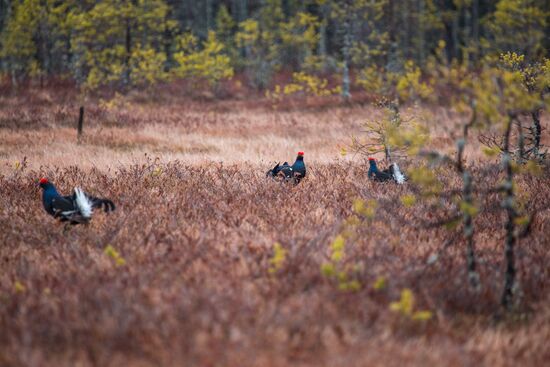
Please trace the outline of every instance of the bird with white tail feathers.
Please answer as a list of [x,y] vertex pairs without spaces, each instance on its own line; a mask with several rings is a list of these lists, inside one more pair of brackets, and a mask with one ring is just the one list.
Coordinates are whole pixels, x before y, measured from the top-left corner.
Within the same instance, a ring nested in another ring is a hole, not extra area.
[[94,197],[86,193],[81,188],[76,187],[72,195],[68,196],[64,196],[60,195],[54,185],[46,178],[41,178],[39,184],[43,191],[43,204],[46,211],[55,218],[63,222],[68,222],[73,225],[77,224],[88,223],[92,217],[93,209],[102,208],[107,212],[115,210],[115,205],[111,200]]
[[390,166],[390,171],[393,175],[393,177],[395,181],[397,184],[404,184],[407,178],[406,177],[401,171],[397,163],[392,163]]
[[368,175],[369,179],[380,182],[390,181],[394,181],[398,184],[404,184],[407,179],[400,169],[398,163],[391,163],[387,169],[380,171],[374,158],[369,158],[369,168]]

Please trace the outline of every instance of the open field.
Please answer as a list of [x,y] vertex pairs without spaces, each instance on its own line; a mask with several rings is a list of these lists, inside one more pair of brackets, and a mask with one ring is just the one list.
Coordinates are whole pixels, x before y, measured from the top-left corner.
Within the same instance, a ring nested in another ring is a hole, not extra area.
[[[79,104],[68,96],[51,95],[44,91],[23,97],[0,97],[0,366],[17,366],[160,366],[279,366],[292,365],[361,366],[437,365],[542,366],[550,359],[548,344],[550,337],[550,171],[546,166],[542,176],[520,175],[517,189],[526,207],[539,210],[528,237],[517,243],[518,305],[512,314],[503,314],[499,306],[503,280],[504,213],[499,208],[501,197],[489,194],[475,220],[481,290],[478,294],[468,288],[461,231],[428,225],[447,217],[449,210],[427,200],[410,208],[402,205],[399,197],[415,192],[410,185],[375,184],[367,180],[367,168],[361,158],[339,153],[360,130],[365,119],[379,118],[384,112],[369,106],[341,106],[284,110],[272,108],[263,101],[190,102],[173,98],[163,102],[131,98],[105,102],[87,101],[83,142],[77,144],[74,126]],[[37,179],[45,175],[65,193],[77,185],[114,200],[118,209],[108,216],[98,212],[90,225],[65,230],[43,211]],[[444,136],[457,120],[442,108],[410,109],[402,114],[419,116],[431,128],[431,147],[452,152],[452,140]],[[265,180],[265,172],[274,161],[293,160],[296,151],[304,150],[309,176],[295,188]],[[345,253],[338,269],[360,285],[356,290],[339,290],[340,280],[322,274],[321,267],[331,260],[331,243],[341,233],[346,238]],[[413,320],[390,310],[390,303],[399,300],[402,289],[410,289],[415,296],[414,310],[431,310],[431,320]],[[354,216],[353,203],[357,198],[378,201],[374,218]],[[445,187],[460,188],[460,179],[446,168],[438,172]],[[497,168],[492,175],[480,175],[479,187],[490,187],[500,178]],[[271,273],[276,241],[288,252]],[[482,158],[475,141],[467,156],[474,162]],[[104,252],[110,244],[124,261]],[[403,169],[420,164],[415,158],[403,162]],[[386,285],[373,287],[383,277]]]
[[[118,97],[84,102],[86,107],[83,142],[77,144],[75,127],[80,103],[71,95],[58,95],[43,91],[32,91],[23,98],[11,95],[0,99],[0,172],[8,174],[13,170],[13,165],[26,157],[29,168],[37,169],[41,166],[67,167],[76,165],[82,169],[98,168],[102,170],[145,161],[144,153],[166,162],[177,159],[189,164],[200,164],[205,161],[232,163],[246,162],[264,171],[274,160],[292,160],[297,150],[304,150],[309,163],[329,163],[336,160],[359,161],[357,156],[341,157],[340,148],[350,146],[352,136],[360,136],[363,123],[384,117],[384,111],[367,104],[344,107],[337,105],[327,107],[318,101],[308,108],[284,110],[262,99],[214,102],[195,102],[164,95],[153,100],[139,95],[125,99]],[[448,130],[453,128],[457,120],[443,108],[427,109],[408,107],[402,112],[405,118],[414,117],[430,126],[433,148],[453,151],[454,143],[448,136]],[[478,149],[479,144],[474,141],[473,146]],[[544,136],[544,143],[548,142],[548,136]]]

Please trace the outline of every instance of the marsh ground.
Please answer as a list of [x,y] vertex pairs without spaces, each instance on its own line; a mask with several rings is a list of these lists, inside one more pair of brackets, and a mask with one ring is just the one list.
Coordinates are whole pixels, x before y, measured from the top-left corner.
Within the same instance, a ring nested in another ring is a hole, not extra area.
[[[383,111],[367,105],[275,109],[264,101],[192,102],[174,97],[161,101],[139,97],[86,101],[85,134],[77,144],[74,127],[79,104],[70,97],[39,90],[23,97],[9,96],[0,98],[0,263],[0,365],[60,366],[175,365],[316,365],[339,366],[364,365],[543,365],[550,357],[546,344],[550,337],[549,260],[550,226],[548,169],[543,176],[521,175],[517,187],[526,208],[539,209],[530,237],[518,242],[519,302],[513,314],[503,315],[498,306],[502,282],[504,229],[497,194],[483,200],[483,210],[475,221],[482,290],[475,294],[467,285],[460,228],[450,229],[425,225],[446,217],[450,210],[422,201],[410,208],[401,205],[401,196],[416,193],[410,185],[373,184],[367,180],[367,170],[361,157],[339,153],[361,129],[363,121],[382,117]],[[110,215],[98,214],[90,225],[65,230],[43,212],[36,180],[46,175],[65,193],[78,184],[87,190],[113,199],[119,207]],[[443,108],[408,108],[402,114],[419,118],[431,128],[431,147],[450,152],[455,148],[447,133],[457,120]],[[305,150],[309,177],[295,188],[265,180],[265,172],[275,161],[292,160],[297,150]],[[331,260],[331,244],[339,234],[345,234],[345,251],[337,270],[361,286],[356,290],[340,290],[341,280],[322,274],[321,267]],[[390,310],[390,303],[398,300],[403,289],[411,289],[415,299],[414,310],[431,310],[429,321],[415,321]],[[379,201],[374,218],[357,217],[352,205],[356,199]],[[451,170],[441,170],[439,179],[448,187],[460,187],[460,180]],[[276,241],[288,252],[275,271],[270,273]],[[493,176],[479,175],[479,186],[495,184],[499,170]],[[126,263],[120,266],[104,249],[110,244]],[[475,173],[479,145],[476,141],[468,154]],[[403,162],[404,169],[420,164],[413,158]],[[372,286],[384,277],[384,287]]]

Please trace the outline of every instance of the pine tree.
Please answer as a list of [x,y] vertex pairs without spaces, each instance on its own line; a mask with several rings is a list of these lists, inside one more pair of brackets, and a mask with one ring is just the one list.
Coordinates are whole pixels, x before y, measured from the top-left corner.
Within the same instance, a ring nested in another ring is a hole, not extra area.
[[219,42],[214,31],[210,31],[207,39],[203,44],[202,50],[197,47],[197,39],[190,34],[183,35],[179,40],[180,46],[180,50],[174,56],[178,66],[172,70],[173,75],[180,78],[191,78],[198,81],[205,80],[215,92],[221,80],[231,78],[234,73],[229,56],[224,53],[224,47],[223,43]]
[[40,0],[24,0],[23,2],[16,4],[3,32],[0,38],[0,56],[5,62],[12,79],[13,84],[17,85],[18,78],[32,71],[36,71],[37,67],[36,60],[32,57],[37,53],[37,48],[33,38],[37,30],[40,12]]
[[530,60],[532,60],[543,55],[548,50],[544,50],[543,43],[548,24],[547,20],[550,14],[546,13],[536,0],[501,0],[497,3],[495,12],[489,18],[488,28],[491,33],[486,41],[485,46],[490,51],[495,51],[498,53],[509,51],[524,55]]
[[175,27],[175,23],[167,19],[168,6],[161,0],[155,0],[143,1],[106,0],[94,5],[90,10],[74,15],[72,24],[75,30],[75,34],[71,41],[71,48],[76,56],[75,69],[76,75],[85,75],[85,85],[92,88],[102,85],[121,83],[125,86],[137,85],[165,78],[164,69],[166,55],[163,45],[163,35],[167,28]]
[[273,75],[284,68],[294,72],[327,72],[339,69],[343,95],[348,98],[353,85],[353,70],[361,70],[372,85],[387,83],[391,76],[406,73],[406,67],[411,61],[422,71],[432,70],[431,57],[438,52],[440,41],[445,41],[447,61],[478,63],[487,55],[496,56],[509,51],[524,55],[529,63],[548,55],[550,35],[549,19],[550,2],[541,0],[500,0],[492,3],[475,0],[315,0],[234,0],[230,1],[158,0],[0,0],[0,71],[10,75],[14,84],[26,78],[70,76],[79,84],[94,88],[103,85],[131,87],[164,79],[176,64],[172,54],[178,52],[176,39],[184,33],[190,33],[201,42],[207,41],[213,29],[216,33],[216,41],[223,44],[223,54],[230,57],[232,67],[248,76],[251,84],[261,89],[267,87]]
[[272,74],[281,65],[279,55],[281,40],[281,31],[280,26],[283,22],[284,16],[282,9],[281,0],[265,0],[265,1],[254,17],[239,23],[239,30],[236,35],[237,44],[245,49],[245,67],[250,81],[253,86],[259,89],[265,89],[268,85],[271,79]]
[[216,16],[216,37],[220,42],[224,44],[224,50],[227,55],[231,58],[232,65],[238,65],[240,60],[239,59],[239,51],[235,39],[235,33],[237,28],[236,23],[225,5],[222,4],[220,7]]

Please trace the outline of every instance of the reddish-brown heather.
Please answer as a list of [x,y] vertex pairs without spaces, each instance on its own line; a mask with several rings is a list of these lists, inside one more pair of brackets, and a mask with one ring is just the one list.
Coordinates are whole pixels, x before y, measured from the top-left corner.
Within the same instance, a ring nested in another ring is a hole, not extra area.
[[[498,194],[477,201],[482,210],[474,221],[482,290],[476,294],[468,287],[461,230],[427,226],[453,214],[452,210],[427,199],[408,209],[401,204],[400,197],[414,192],[412,185],[376,184],[368,181],[366,167],[358,157],[339,157],[339,151],[359,129],[362,121],[382,114],[372,107],[352,106],[318,110],[280,112],[263,108],[247,108],[244,102],[210,104],[173,99],[165,103],[131,103],[108,109],[88,100],[84,140],[77,145],[73,128],[78,104],[38,91],[32,97],[0,97],[0,366],[57,366],[183,366],[280,366],[293,365],[360,366],[436,365],[543,366],[550,358],[547,346],[550,335],[550,173],[547,168],[542,176],[519,175],[517,188],[525,208],[538,211],[530,236],[517,243],[519,290],[516,311],[505,315],[498,306],[503,282],[503,214]],[[37,179],[45,175],[64,193],[79,185],[92,193],[114,199],[118,209],[110,214],[96,213],[91,224],[66,230],[43,211]],[[337,282],[322,275],[320,268],[329,258],[331,241],[342,231],[356,198],[379,200],[374,220],[361,219],[346,242],[344,263],[356,269],[354,275],[362,287],[356,292],[339,291]],[[264,178],[272,160],[292,160],[296,151],[305,150],[309,176],[296,187],[281,185]],[[425,322],[406,320],[388,309],[406,287],[413,291],[417,308],[434,312],[432,320]],[[442,140],[443,126],[452,126],[453,117],[435,109],[432,125],[433,148],[453,150],[452,141]],[[275,241],[289,251],[280,269],[273,276],[268,271]],[[478,162],[473,167],[477,187],[489,187],[500,180],[497,167],[491,175],[481,174]],[[445,168],[438,173],[446,188],[460,188],[460,178]],[[127,262],[120,267],[103,251],[110,244]],[[375,291],[372,284],[382,275],[388,280],[385,289]],[[405,171],[420,163],[412,158],[403,164]],[[469,158],[476,163],[480,158],[472,149]]]

